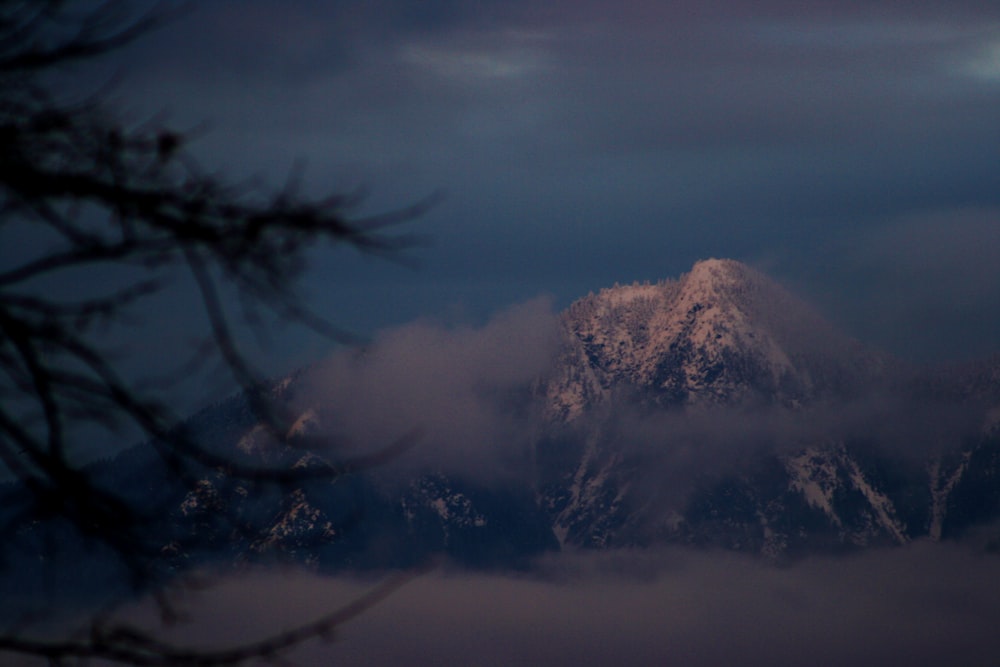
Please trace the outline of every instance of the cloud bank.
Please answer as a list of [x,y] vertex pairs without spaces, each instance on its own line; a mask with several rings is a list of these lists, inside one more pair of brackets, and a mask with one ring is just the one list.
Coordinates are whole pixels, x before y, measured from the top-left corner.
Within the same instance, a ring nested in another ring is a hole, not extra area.
[[[774,568],[745,557],[705,552],[612,553],[558,556],[541,565],[542,576],[520,577],[437,572],[416,580],[341,629],[333,643],[306,645],[291,657],[300,664],[393,665],[399,664],[556,666],[681,664],[696,667],[725,664],[814,665],[989,665],[1000,659],[995,630],[1000,614],[1000,581],[995,558],[944,545],[919,544],[847,558],[813,558],[788,568]],[[372,584],[358,580],[321,578],[300,574],[288,576],[268,575],[232,580],[190,601],[195,621],[172,632],[186,641],[220,644],[287,627],[344,603]]]
[[558,320],[548,299],[540,298],[501,312],[481,327],[462,326],[452,327],[428,321],[420,321],[384,332],[364,351],[334,355],[308,376],[298,400],[306,407],[319,406],[321,429],[351,450],[386,446],[413,429],[421,435],[414,450],[392,464],[393,469],[427,468],[493,479],[525,458],[535,414],[529,400],[531,383],[543,374],[554,358],[558,339]]

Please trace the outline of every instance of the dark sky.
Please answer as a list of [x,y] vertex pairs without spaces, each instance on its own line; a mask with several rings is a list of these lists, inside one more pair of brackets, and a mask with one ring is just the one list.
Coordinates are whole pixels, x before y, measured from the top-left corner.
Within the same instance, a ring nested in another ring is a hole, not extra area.
[[422,316],[477,322],[504,306],[549,294],[559,309],[577,297],[611,284],[676,277],[702,257],[731,257],[759,267],[814,303],[850,334],[912,360],[969,359],[1000,350],[1000,4],[981,2],[686,2],[379,0],[374,2],[226,1],[197,2],[194,10],[106,63],[119,76],[115,96],[131,119],[157,116],[199,131],[193,148],[202,164],[281,183],[298,162],[305,165],[304,189],[312,193],[367,187],[367,211],[386,210],[443,190],[445,200],[407,230],[430,236],[430,245],[410,251],[417,269],[343,253],[320,254],[305,286],[321,312],[364,333]]

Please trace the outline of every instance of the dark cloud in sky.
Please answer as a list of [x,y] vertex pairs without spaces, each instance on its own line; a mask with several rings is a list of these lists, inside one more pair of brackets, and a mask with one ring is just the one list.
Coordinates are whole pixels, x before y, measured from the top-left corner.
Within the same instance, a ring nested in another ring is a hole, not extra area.
[[[609,283],[675,277],[703,257],[726,256],[756,264],[814,300],[849,331],[913,359],[963,359],[996,351],[999,242],[991,231],[1000,225],[1000,126],[1000,8],[974,3],[909,3],[905,7],[855,3],[453,2],[256,2],[207,2],[112,62],[125,76],[117,94],[136,117],[164,110],[183,125],[209,120],[211,130],[194,146],[204,163],[281,181],[299,158],[307,165],[305,184],[310,191],[370,186],[369,211],[405,204],[441,188],[448,198],[413,227],[434,238],[433,246],[413,252],[423,267],[415,271],[340,255],[319,259],[310,284],[322,310],[363,332],[460,307],[476,318],[542,293],[555,295],[557,307]],[[942,256],[932,239],[948,238]]]
[[[814,558],[780,569],[746,557],[707,552],[563,554],[542,565],[543,575],[527,577],[438,572],[419,578],[341,629],[333,643],[313,643],[292,656],[303,664],[377,665],[420,664],[451,665],[497,665],[526,664],[554,666],[682,664],[691,666],[733,664],[803,665],[990,665],[1000,658],[994,631],[1000,600],[995,558],[945,545],[915,544],[905,548],[874,551],[852,558]],[[170,631],[188,641],[220,644],[287,627],[345,602],[372,584],[352,579],[326,579],[301,574],[235,579],[192,599],[193,620]],[[148,612],[130,613],[131,619],[149,618]]]
[[[991,304],[1000,303],[1000,208],[967,208],[944,211],[917,212],[886,220],[870,229],[860,230],[850,243],[843,241],[833,246],[842,263],[844,287],[854,287],[836,295],[841,310],[851,309],[860,316],[855,319],[855,336],[912,358],[919,358],[924,350],[952,348],[952,356],[970,358],[985,351],[996,352],[995,342],[1000,340],[1000,320],[992,316]],[[971,323],[958,331],[950,323]],[[877,285],[881,289],[868,289],[867,285]]]

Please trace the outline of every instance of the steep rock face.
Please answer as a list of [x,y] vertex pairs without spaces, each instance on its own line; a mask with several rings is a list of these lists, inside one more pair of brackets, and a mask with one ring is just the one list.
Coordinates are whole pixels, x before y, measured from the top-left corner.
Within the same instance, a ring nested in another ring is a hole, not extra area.
[[[565,343],[554,371],[539,388],[553,430],[539,443],[540,497],[563,544],[594,547],[647,543],[660,540],[718,544],[777,553],[808,542],[862,545],[871,542],[905,543],[914,531],[902,524],[892,500],[863,473],[861,465],[840,441],[819,444],[776,433],[763,433],[753,446],[767,452],[773,465],[755,461],[756,473],[733,473],[727,460],[708,461],[706,453],[719,437],[677,433],[677,421],[659,427],[640,448],[611,424],[638,404],[643,415],[671,412],[682,415],[705,413],[704,419],[738,420],[742,410],[766,410],[780,421],[786,412],[801,412],[821,404],[849,401],[891,382],[895,368],[893,361],[840,334],[810,307],[759,272],[735,261],[713,259],[700,262],[677,281],[613,287],[579,300],[564,314]],[[699,478],[696,486],[679,493],[662,485],[677,485],[679,474]],[[738,441],[744,428],[735,421],[728,437]],[[725,446],[723,457],[738,454]],[[682,469],[693,458],[699,465]],[[737,537],[722,539],[727,530]]]
[[757,271],[732,260],[711,259],[697,263],[690,273],[675,281],[608,288],[573,303],[564,316],[565,340],[557,368],[544,385],[546,412],[553,420],[572,421],[616,394],[630,393],[647,402],[666,407],[698,404],[738,404],[750,401],[794,405],[820,397],[842,395],[858,385],[883,378],[889,361],[838,333],[804,303]]

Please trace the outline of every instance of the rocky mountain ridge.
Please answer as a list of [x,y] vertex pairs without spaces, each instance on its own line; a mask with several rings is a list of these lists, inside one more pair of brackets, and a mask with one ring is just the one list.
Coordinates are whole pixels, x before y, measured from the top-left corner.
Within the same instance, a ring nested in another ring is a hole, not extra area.
[[[562,340],[549,371],[522,392],[538,416],[520,472],[490,481],[427,465],[402,481],[377,469],[330,481],[314,480],[287,491],[234,481],[221,470],[205,470],[195,486],[183,488],[157,460],[151,448],[139,448],[102,466],[98,474],[137,499],[155,496],[172,509],[166,523],[155,527],[168,567],[182,569],[209,558],[240,561],[274,557],[291,558],[324,569],[407,566],[439,553],[475,567],[526,567],[539,553],[560,549],[635,547],[675,544],[743,551],[774,559],[927,540],[963,539],[1000,517],[1000,365],[995,360],[945,372],[915,371],[839,333],[808,305],[755,270],[732,260],[705,260],[676,281],[611,287],[576,301],[561,315]],[[245,400],[237,396],[194,417],[185,428],[223,451],[261,463],[300,466],[320,465],[328,453],[297,450],[294,436],[278,444],[254,420]],[[301,408],[290,435],[307,437],[336,430],[324,405]],[[275,399],[290,407],[307,371],[276,384]]]
[[551,419],[571,421],[626,386],[663,405],[733,405],[753,400],[792,406],[825,395],[835,395],[884,379],[892,360],[840,334],[812,308],[758,272],[734,260],[702,260],[677,281],[611,287],[574,302],[563,316],[567,336],[556,373],[545,385],[546,412]]

